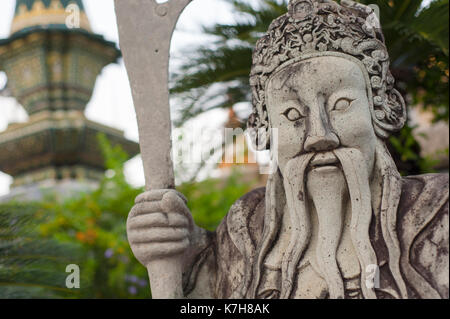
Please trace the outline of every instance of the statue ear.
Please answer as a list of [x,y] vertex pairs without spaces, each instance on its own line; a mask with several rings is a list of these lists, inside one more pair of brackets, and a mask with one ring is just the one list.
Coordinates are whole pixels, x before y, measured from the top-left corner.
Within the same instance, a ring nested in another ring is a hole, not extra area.
[[391,88],[386,91],[384,99],[380,99],[380,97],[374,97],[374,119],[376,134],[383,138],[388,138],[391,133],[401,130],[407,121],[407,116],[406,107],[404,99],[398,90]]

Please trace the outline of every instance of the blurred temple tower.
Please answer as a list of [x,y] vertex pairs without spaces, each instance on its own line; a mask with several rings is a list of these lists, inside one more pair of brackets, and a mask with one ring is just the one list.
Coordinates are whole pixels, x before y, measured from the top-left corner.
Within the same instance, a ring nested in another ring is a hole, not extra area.
[[230,108],[228,114],[228,121],[224,124],[224,128],[230,130],[225,134],[232,134],[228,138],[231,143],[222,147],[222,158],[218,166],[219,178],[224,179],[228,178],[233,172],[238,172],[243,182],[249,183],[253,183],[255,187],[262,187],[266,186],[268,174],[260,174],[260,165],[265,165],[257,162],[257,154],[248,147],[248,142],[244,134],[240,134],[243,123],[232,108]]
[[67,195],[95,187],[102,177],[105,169],[104,160],[96,138],[99,133],[105,134],[112,144],[119,145],[132,157],[139,152],[139,145],[126,139],[122,131],[89,120],[84,116],[84,111],[92,95],[97,76],[106,65],[117,62],[120,52],[114,43],[106,41],[102,36],[93,33],[81,0],[17,0],[9,38],[0,40],[0,70],[5,72],[8,79],[7,88],[10,93],[24,108],[30,117],[26,123],[10,123],[6,130],[0,133],[0,171],[10,175],[14,178],[10,194],[0,199],[2,201],[13,199],[40,199],[47,190]]

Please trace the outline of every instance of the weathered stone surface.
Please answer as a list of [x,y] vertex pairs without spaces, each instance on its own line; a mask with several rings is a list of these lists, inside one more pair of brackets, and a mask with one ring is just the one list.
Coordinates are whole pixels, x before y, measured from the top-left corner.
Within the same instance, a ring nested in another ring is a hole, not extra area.
[[[438,174],[401,178],[385,145],[385,138],[404,125],[406,118],[404,98],[394,89],[394,80],[389,71],[389,59],[380,28],[370,8],[347,0],[342,0],[340,5],[330,0],[291,0],[288,13],[273,21],[267,34],[256,44],[251,75],[254,111],[249,120],[249,127],[255,129],[254,141],[259,149],[271,148],[273,158],[278,158],[278,170],[270,176],[266,188],[253,191],[236,202],[215,232],[211,233],[196,226],[185,204],[185,198],[172,189],[151,190],[139,196],[128,220],[128,234],[133,252],[143,264],[175,255],[179,256],[183,266],[183,295],[189,298],[394,298],[449,298],[448,175]],[[278,141],[270,140],[274,129],[278,131]]]
[[[408,251],[412,250],[413,256],[401,258],[401,274],[407,285],[408,298],[448,298],[448,230],[448,176],[441,174],[424,175],[402,179],[402,193],[399,205],[397,230],[402,248],[402,255],[408,256]],[[227,216],[216,231],[216,240],[212,240],[205,252],[202,260],[212,259],[215,268],[204,262],[204,268],[209,267],[215,276],[208,273],[210,280],[209,285],[216,288],[212,291],[213,298],[222,298],[239,297],[235,294],[242,290],[247,272],[255,276],[253,265],[249,261],[253,260],[258,252],[256,245],[252,244],[247,246],[250,251],[244,252],[239,247],[250,238],[258,239],[253,243],[258,243],[263,234],[264,224],[264,217],[266,213],[267,189],[258,189],[242,197],[230,210]],[[400,298],[389,270],[389,253],[383,238],[381,225],[377,225],[377,221],[373,219],[370,229],[371,244],[375,249],[380,267],[380,288],[375,290],[378,298]],[[257,297],[278,297],[281,285],[281,269],[270,265],[266,261]],[[320,298],[328,296],[327,285],[322,277],[312,280],[306,280],[298,274],[296,291],[292,297]],[[346,287],[353,288],[346,291],[346,298],[363,297],[355,293],[360,285],[350,278],[345,283]],[[314,274],[313,268],[301,261],[298,266],[299,273]],[[185,287],[185,292],[194,293],[191,287]],[[429,205],[426,210],[422,210],[424,204]],[[191,280],[197,275],[191,273]],[[300,284],[305,285],[303,290]],[[424,193],[424,189],[430,190]]]

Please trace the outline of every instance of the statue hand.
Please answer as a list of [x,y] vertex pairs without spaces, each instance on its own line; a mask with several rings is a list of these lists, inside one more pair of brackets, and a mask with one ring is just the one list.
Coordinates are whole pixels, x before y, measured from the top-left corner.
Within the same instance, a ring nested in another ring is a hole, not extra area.
[[129,214],[127,222],[127,229],[128,239],[132,250],[135,256],[142,264],[146,266],[152,261],[169,257],[180,257],[186,252],[190,245],[190,236],[194,228],[194,223],[190,212],[186,204],[187,200],[182,194],[172,189],[163,189],[159,190],[153,190],[140,194],[135,201],[136,203]]

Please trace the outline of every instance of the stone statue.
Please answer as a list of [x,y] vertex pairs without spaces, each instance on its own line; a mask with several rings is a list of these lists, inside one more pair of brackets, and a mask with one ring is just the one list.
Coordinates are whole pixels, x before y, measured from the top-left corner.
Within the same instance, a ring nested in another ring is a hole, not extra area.
[[154,189],[139,195],[128,219],[127,230],[132,251],[142,264],[170,256],[178,256],[182,261],[183,295],[191,298],[449,298],[449,243],[448,174],[436,174],[401,178],[384,142],[390,134],[401,129],[406,120],[405,102],[394,86],[394,79],[389,70],[389,58],[381,30],[369,7],[347,0],[337,3],[330,0],[291,0],[288,13],[274,20],[267,33],[256,44],[250,81],[252,89],[254,109],[247,125],[254,130],[254,143],[260,149],[271,149],[274,128],[278,133],[278,169],[270,176],[266,187],[252,191],[236,202],[215,232],[209,232],[195,225],[183,195],[172,189]]

